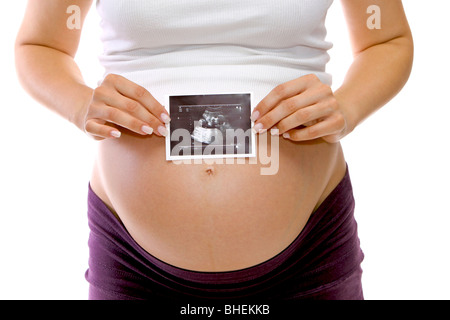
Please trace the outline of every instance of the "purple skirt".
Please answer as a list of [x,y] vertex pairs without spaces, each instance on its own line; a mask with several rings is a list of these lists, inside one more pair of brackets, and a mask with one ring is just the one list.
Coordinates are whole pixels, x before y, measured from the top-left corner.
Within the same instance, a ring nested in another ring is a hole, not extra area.
[[167,264],[148,253],[134,240],[101,199],[89,187],[88,200],[88,219],[90,230],[89,243],[89,267],[86,273],[86,278],[89,283],[89,300],[123,300],[194,301],[244,301],[248,300],[261,301],[291,301],[303,299],[342,300],[363,300],[361,279],[363,254],[357,232],[357,224],[354,218],[354,199],[348,169],[345,177],[311,216],[301,233],[287,248],[274,257],[258,265],[236,271],[222,272],[201,272],[186,270]]

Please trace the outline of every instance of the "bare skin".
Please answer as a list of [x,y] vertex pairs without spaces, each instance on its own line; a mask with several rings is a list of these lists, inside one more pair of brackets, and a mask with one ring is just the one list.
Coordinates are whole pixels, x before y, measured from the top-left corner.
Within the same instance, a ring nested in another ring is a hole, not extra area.
[[150,91],[118,75],[110,75],[96,88],[87,87],[74,60],[82,30],[69,30],[66,26],[66,7],[75,4],[79,6],[84,18],[92,4],[90,0],[68,0],[48,1],[30,0],[25,18],[16,42],[16,61],[18,73],[24,87],[33,97],[71,122],[91,137],[99,141],[98,157],[91,179],[91,186],[142,247],[155,256],[171,264],[188,269],[204,271],[220,271],[240,269],[265,261],[285,248],[302,230],[311,214],[342,179],[345,172],[345,161],[339,141],[371,114],[388,102],[402,87],[408,78],[412,64],[413,44],[409,27],[400,0],[376,0],[383,13],[383,27],[379,30],[369,30],[366,26],[366,8],[373,4],[374,0],[341,0],[346,14],[354,52],[354,61],[342,86],[335,92],[312,74],[278,85],[257,105],[252,116],[261,133],[276,128],[280,135],[280,161],[278,174],[271,176],[261,176],[259,165],[206,165],[175,165],[165,160],[164,124],[170,120],[164,107],[152,96]]

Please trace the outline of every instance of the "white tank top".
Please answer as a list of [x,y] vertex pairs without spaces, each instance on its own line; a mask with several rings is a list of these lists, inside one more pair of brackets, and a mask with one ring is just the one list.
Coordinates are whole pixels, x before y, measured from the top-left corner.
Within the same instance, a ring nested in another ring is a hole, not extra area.
[[333,0],[155,0],[97,0],[97,8],[101,19],[103,51],[99,58],[106,74],[111,73],[119,74],[147,88],[162,105],[166,95],[184,94],[250,92],[255,93],[253,102],[257,103],[277,85],[310,73],[315,73],[324,83],[331,84],[331,76],[324,71],[329,58],[328,51],[333,45],[326,41],[325,17]]

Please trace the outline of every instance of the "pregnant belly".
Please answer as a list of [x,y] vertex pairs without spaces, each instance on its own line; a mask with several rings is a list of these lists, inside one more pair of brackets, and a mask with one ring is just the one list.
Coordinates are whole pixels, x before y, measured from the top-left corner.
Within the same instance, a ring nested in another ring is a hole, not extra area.
[[[287,247],[299,235],[310,215],[339,182],[345,173],[345,163],[339,144],[328,144],[320,140],[304,143],[295,143],[279,137],[279,156],[277,173],[272,175],[261,175],[261,168],[270,165],[253,164],[246,160],[244,164],[176,164],[165,160],[165,148],[164,139],[156,136],[140,137],[124,133],[121,138],[101,142],[97,161],[91,181],[92,188],[105,202],[139,245],[151,254],[168,263],[186,269],[201,271],[225,271],[241,269],[266,261]],[[267,136],[269,147],[271,137]]]

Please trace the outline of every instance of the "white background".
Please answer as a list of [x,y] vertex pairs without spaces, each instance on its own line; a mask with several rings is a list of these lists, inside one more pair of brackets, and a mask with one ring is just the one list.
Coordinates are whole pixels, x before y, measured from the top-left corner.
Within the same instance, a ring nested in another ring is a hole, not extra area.
[[[450,67],[449,58],[450,2],[446,0],[431,0],[427,1],[405,0],[404,4],[414,36],[416,49],[413,73],[403,91],[392,101],[342,141],[353,182],[356,201],[356,213],[362,247],[365,253],[363,282],[366,299],[450,299],[450,218],[449,197],[450,185],[449,80]],[[96,144],[72,126],[31,99],[18,84],[14,68],[13,45],[15,36],[23,15],[26,1],[9,1],[0,19],[2,34],[2,49],[0,53],[1,122],[0,133],[0,299],[86,299],[88,286],[84,278],[88,257],[87,240],[86,193]],[[339,2],[335,1],[328,18],[329,38],[336,45],[330,52],[332,58],[327,70],[334,75],[334,88],[338,87],[351,60],[346,28]],[[101,49],[98,39],[98,22],[94,7],[87,20],[77,60],[89,85],[94,86],[102,73],[96,56]]]

